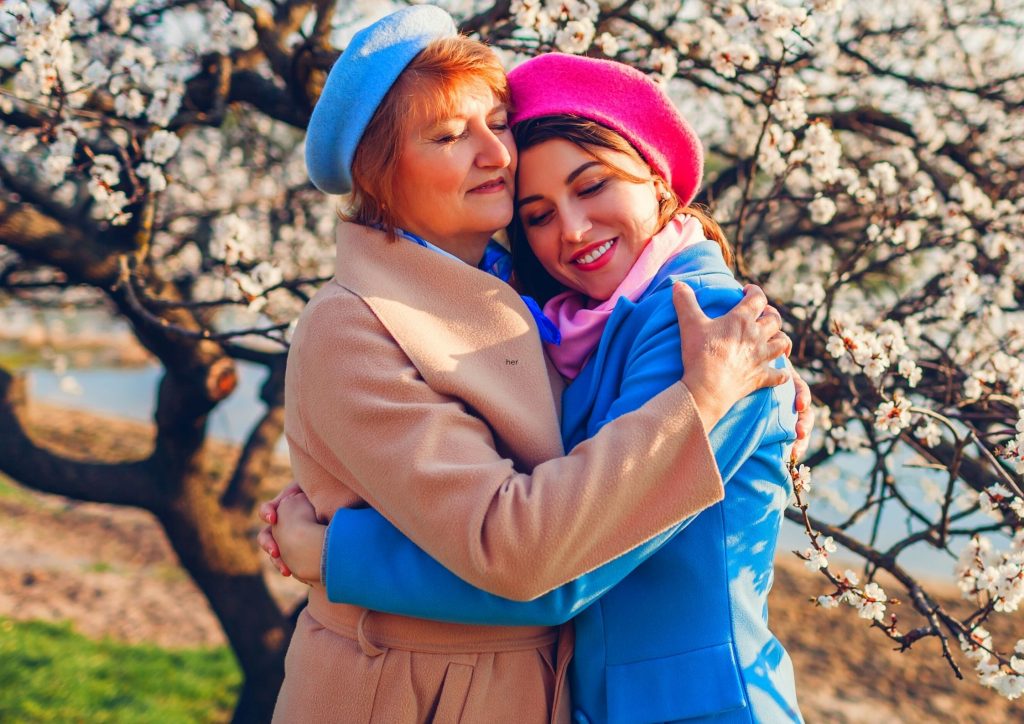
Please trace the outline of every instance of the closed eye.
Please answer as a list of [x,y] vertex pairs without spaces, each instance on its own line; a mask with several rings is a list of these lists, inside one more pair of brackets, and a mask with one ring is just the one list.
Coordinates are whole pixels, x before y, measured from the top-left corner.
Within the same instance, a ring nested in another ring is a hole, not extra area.
[[601,191],[607,184],[608,179],[603,179],[595,183],[585,187],[578,193],[582,196],[591,196]]
[[543,213],[534,215],[528,215],[525,219],[527,226],[541,226],[548,222],[552,216],[551,210]]
[[445,144],[450,144],[468,137],[468,129],[459,134],[450,134],[434,139],[436,143]]

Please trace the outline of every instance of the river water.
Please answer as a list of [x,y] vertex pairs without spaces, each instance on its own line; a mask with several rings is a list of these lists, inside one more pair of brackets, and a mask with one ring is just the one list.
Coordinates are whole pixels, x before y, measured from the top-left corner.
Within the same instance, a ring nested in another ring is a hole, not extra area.
[[[80,394],[70,394],[62,390],[59,376],[47,369],[31,369],[28,374],[30,393],[33,398],[62,406],[149,422],[153,419],[159,382],[162,372],[158,365],[139,368],[97,369],[75,369],[70,373],[80,390]],[[259,391],[268,374],[262,366],[237,361],[238,386],[229,398],[215,408],[208,423],[209,432],[214,437],[233,442],[243,442],[266,408],[259,399]],[[281,450],[287,452],[282,442]]]

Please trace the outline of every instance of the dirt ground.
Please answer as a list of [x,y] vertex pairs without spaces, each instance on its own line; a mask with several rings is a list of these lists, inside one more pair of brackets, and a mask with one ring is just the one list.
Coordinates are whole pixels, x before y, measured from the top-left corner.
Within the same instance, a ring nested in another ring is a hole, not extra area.
[[[7,485],[0,487],[0,538],[6,551],[0,558],[0,615],[21,619],[68,620],[89,637],[111,636],[130,642],[147,641],[170,647],[223,644],[225,639],[203,596],[181,570],[158,524],[150,514],[138,510],[75,502]],[[909,653],[898,654],[880,632],[871,630],[850,608],[827,611],[815,608],[808,600],[822,591],[823,579],[809,573],[789,552],[780,557],[770,606],[772,626],[794,659],[801,707],[808,722],[864,723],[889,722],[1024,722],[1024,700],[1008,702],[976,683],[968,666],[964,681],[957,681],[939,655],[936,641],[923,641]],[[107,459],[124,459],[144,452],[150,434],[146,425],[37,406],[32,407],[32,420],[41,439],[58,440],[63,450],[79,452],[101,446]],[[299,602],[304,587],[290,579],[283,579],[267,564],[267,578],[283,606]],[[267,483],[268,492],[287,480],[287,462],[282,460]],[[1024,636],[1024,614],[1016,614],[1007,622],[1019,637]],[[904,611],[905,627],[909,627],[910,611]]]

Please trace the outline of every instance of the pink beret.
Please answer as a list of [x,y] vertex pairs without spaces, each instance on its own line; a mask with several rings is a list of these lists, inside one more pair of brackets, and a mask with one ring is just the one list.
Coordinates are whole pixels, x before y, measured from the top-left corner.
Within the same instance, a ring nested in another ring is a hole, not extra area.
[[700,185],[703,171],[703,150],[699,138],[662,89],[642,72],[618,62],[558,53],[548,53],[528,60],[515,68],[508,74],[513,106],[512,124],[549,115],[572,115],[595,121],[616,131],[634,146],[654,170],[666,179],[684,206],[692,201]]

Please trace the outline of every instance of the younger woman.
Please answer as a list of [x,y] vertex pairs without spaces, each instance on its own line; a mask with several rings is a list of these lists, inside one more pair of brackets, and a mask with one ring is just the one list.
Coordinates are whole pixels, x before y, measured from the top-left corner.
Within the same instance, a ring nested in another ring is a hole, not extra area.
[[[338,511],[326,535],[323,576],[329,599],[405,615],[471,623],[535,625],[557,623],[575,616],[576,648],[570,674],[576,722],[751,721],[799,721],[791,662],[767,626],[766,604],[776,540],[790,488],[786,465],[795,433],[792,384],[745,396],[714,428],[709,437],[726,486],[725,500],[613,561],[531,602],[508,601],[470,586],[432,560],[371,509]],[[681,281],[693,287],[704,310],[711,318],[727,312],[742,295],[726,264],[729,250],[717,225],[688,205],[699,185],[703,157],[698,140],[664,93],[643,74],[613,62],[550,53],[527,62],[510,73],[519,156],[515,249],[523,283],[541,296],[559,286],[567,290],[548,300],[544,311],[559,327],[562,342],[547,349],[562,374],[573,380],[563,396],[562,434],[567,450],[597,434],[607,424],[639,407],[678,380],[680,332],[672,302],[672,283]],[[292,546],[297,531],[318,527],[299,495],[283,499],[275,532],[285,563],[308,556],[308,550]]]

